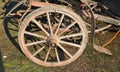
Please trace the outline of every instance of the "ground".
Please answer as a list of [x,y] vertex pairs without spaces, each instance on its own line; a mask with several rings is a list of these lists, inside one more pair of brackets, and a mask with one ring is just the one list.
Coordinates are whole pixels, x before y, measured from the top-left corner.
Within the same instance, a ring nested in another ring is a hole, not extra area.
[[[24,55],[19,49],[19,45],[17,41],[18,31],[17,23],[13,23],[10,19],[11,18],[5,19],[1,17],[3,16],[0,16],[0,72],[120,72],[120,39],[120,33],[117,37],[111,44],[106,47],[107,48],[114,54],[111,56],[98,52],[97,51],[93,49],[93,47],[88,44],[83,54],[76,60],[70,64],[66,65],[66,66],[51,68],[44,67],[36,64],[32,62],[25,56]],[[96,34],[96,38],[95,38],[97,43],[101,45],[108,39],[112,37],[112,35],[114,35],[116,31],[114,31],[108,30],[110,31],[106,31],[99,33]],[[3,4],[0,0],[0,14],[2,11]],[[116,27],[112,28],[115,29],[115,28]]]

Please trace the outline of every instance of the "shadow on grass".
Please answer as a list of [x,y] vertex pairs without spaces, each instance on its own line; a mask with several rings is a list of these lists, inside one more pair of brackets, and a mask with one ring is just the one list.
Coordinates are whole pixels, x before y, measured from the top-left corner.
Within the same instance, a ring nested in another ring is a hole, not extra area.
[[7,35],[7,36],[12,44],[19,50],[22,52],[19,45],[17,41],[18,37],[18,32],[19,28],[18,30],[18,24],[16,20],[15,21],[15,17],[7,17],[9,18],[5,18],[3,23],[5,31]]
[[2,59],[1,48],[0,51],[0,72],[5,72]]
[[[16,16],[13,16],[9,17],[5,17],[3,23],[4,28],[5,32],[7,35],[7,36],[12,44],[20,51],[22,52],[19,45],[17,41],[18,37],[19,26],[18,28],[19,25],[17,19],[20,17]],[[13,9],[13,5],[14,7],[17,3],[18,2],[14,1],[9,2],[9,1],[4,5],[3,9],[7,11],[5,11],[5,16],[11,9],[12,7]]]

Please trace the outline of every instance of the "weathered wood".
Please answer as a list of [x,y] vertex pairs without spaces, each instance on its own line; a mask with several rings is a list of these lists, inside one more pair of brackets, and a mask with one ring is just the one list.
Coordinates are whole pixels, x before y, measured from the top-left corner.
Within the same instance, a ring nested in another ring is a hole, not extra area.
[[105,16],[101,15],[95,14],[97,20],[102,21],[108,23],[114,24],[115,25],[119,25],[120,27],[120,21],[112,18],[110,17]]

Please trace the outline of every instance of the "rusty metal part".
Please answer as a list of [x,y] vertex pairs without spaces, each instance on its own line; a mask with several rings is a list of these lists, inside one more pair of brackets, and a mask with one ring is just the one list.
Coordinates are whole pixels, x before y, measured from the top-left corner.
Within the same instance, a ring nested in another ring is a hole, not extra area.
[[101,46],[104,47],[111,43],[116,37],[120,32],[120,28],[113,37],[108,41],[104,44]]

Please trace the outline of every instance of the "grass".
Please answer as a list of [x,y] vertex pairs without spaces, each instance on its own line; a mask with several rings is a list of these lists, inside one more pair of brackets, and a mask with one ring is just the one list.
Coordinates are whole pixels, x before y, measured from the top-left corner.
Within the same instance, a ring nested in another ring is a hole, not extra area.
[[[16,23],[13,23],[12,21],[6,24],[2,24],[3,20],[4,21],[1,17],[0,20],[0,72],[120,72],[120,52],[119,54],[120,48],[120,33],[119,36],[106,48],[110,49],[113,54],[113,56],[109,56],[105,54],[95,51],[89,44],[86,48],[85,52],[75,61],[68,65],[62,67],[48,68],[38,65],[32,62],[25,56],[22,53],[19,49],[18,40],[17,42],[18,27],[15,26]],[[104,34],[97,34],[96,42],[99,44],[103,44],[106,40],[107,39],[111,37],[115,32],[107,32]],[[0,11],[2,11],[2,8],[1,8],[3,5],[0,0],[1,5],[0,6]]]

